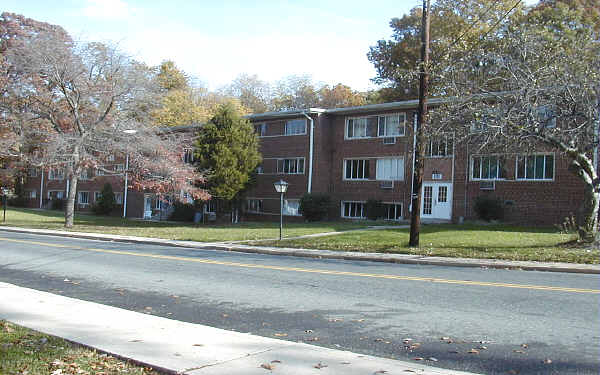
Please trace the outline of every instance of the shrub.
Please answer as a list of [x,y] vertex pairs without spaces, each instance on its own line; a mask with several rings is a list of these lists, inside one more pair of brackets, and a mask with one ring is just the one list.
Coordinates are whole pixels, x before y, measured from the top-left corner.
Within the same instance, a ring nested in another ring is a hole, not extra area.
[[487,221],[496,220],[501,220],[504,216],[504,208],[502,203],[500,199],[489,196],[478,196],[475,201],[474,209],[480,219]]
[[112,211],[115,205],[115,198],[113,190],[111,184],[105,183],[102,189],[100,197],[95,203],[92,208],[95,214],[100,215],[109,215]]
[[7,200],[7,204],[10,206],[15,207],[26,207],[28,204],[28,199],[23,196],[17,196],[10,198]]
[[327,215],[329,209],[331,205],[331,198],[325,194],[321,194],[305,193],[300,200],[299,207],[299,211],[304,217],[308,221],[319,221],[324,219]]
[[365,204],[366,217],[370,220],[376,220],[385,216],[385,207],[381,200],[368,199]]
[[193,222],[196,211],[194,204],[180,202],[176,201],[173,205],[173,210],[169,218],[171,220],[176,221]]

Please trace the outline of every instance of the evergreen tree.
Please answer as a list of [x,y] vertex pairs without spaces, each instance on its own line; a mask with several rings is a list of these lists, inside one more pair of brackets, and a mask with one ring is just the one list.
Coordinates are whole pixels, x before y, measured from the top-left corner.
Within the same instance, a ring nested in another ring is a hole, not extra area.
[[102,187],[101,195],[99,199],[96,203],[94,207],[94,212],[99,215],[107,215],[111,213],[115,205],[115,198],[114,193],[112,187],[108,182]]
[[262,161],[262,157],[259,151],[258,139],[250,122],[242,117],[234,105],[230,103],[225,103],[218,108],[213,118],[199,130],[195,148],[198,170],[207,172],[206,185],[212,196],[228,201],[234,200],[247,186],[251,181],[251,175]]

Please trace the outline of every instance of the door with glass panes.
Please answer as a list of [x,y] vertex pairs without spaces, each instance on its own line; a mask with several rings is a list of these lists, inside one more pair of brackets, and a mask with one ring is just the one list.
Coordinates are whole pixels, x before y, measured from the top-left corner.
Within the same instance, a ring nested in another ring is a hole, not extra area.
[[452,184],[448,183],[440,183],[424,182],[423,185],[421,205],[421,215],[423,218],[442,219],[451,219],[452,209]]

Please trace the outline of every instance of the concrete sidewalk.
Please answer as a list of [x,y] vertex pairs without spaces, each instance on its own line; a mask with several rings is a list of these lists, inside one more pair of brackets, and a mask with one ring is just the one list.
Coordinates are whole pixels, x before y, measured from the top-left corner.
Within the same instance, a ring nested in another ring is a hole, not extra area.
[[[172,320],[48,293],[0,282],[0,318],[42,332],[56,336],[167,372],[186,374],[226,374],[230,375],[275,374],[341,374],[348,375],[387,374],[391,375],[411,373],[435,375],[445,374],[450,375],[469,374],[464,372],[434,368],[418,362],[406,362],[358,354],[346,351],[329,349],[305,344],[257,336]],[[273,366],[273,370],[263,369],[262,364]]]
[[368,261],[407,264],[434,265],[464,267],[474,267],[527,270],[593,274],[600,274],[600,264],[586,264],[547,262],[521,261],[510,261],[490,259],[455,258],[400,254],[366,253],[338,251],[259,246],[225,242],[215,243],[206,243],[202,242],[170,240],[154,238],[94,233],[90,233],[0,226],[0,231],[69,237],[86,239],[136,243],[189,248],[194,249],[232,251],[238,252],[293,256],[317,258]]

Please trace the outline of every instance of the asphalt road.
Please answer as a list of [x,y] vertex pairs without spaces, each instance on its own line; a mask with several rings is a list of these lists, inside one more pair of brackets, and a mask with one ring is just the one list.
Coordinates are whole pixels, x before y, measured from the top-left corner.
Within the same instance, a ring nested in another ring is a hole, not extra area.
[[355,261],[325,260],[198,250],[0,232],[0,281],[169,318],[271,337],[275,337],[384,357],[413,361],[419,358],[433,366],[490,374],[600,374],[600,276],[590,275],[432,266],[402,265]]

